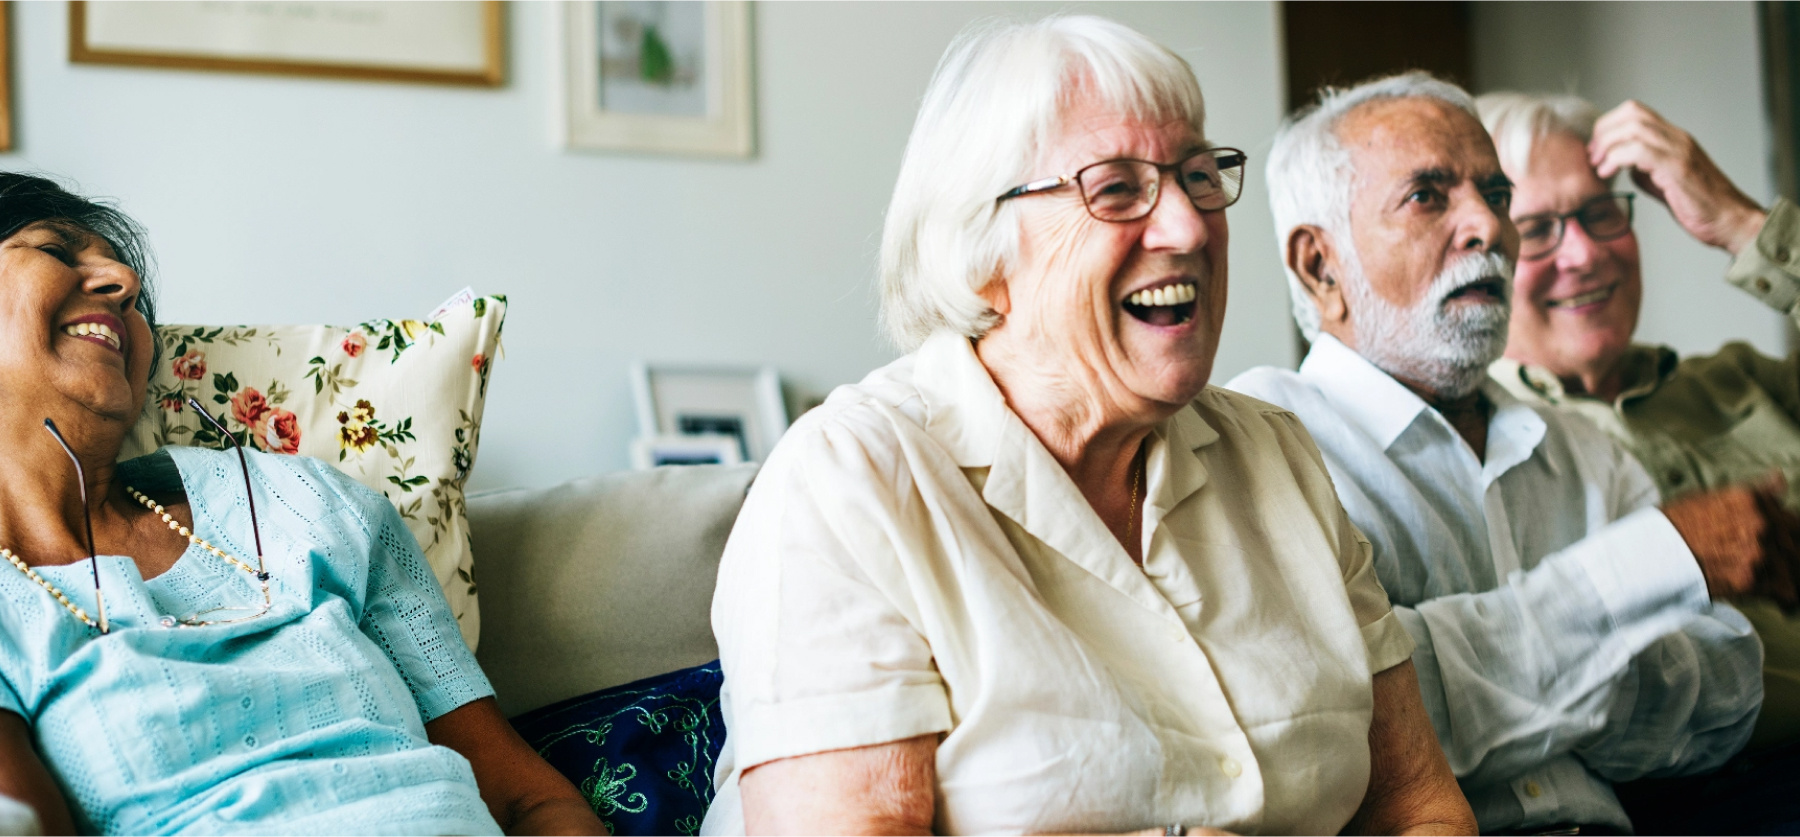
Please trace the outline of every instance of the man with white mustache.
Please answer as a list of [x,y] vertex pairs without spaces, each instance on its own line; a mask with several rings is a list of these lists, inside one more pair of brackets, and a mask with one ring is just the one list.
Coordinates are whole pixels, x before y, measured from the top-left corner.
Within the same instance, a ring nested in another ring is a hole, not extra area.
[[1720,765],[1748,739],[1761,702],[1761,644],[1740,613],[1712,598],[1767,591],[1795,603],[1794,522],[1766,490],[1737,489],[1701,494],[1658,509],[1656,485],[1625,450],[1580,417],[1521,402],[1487,379],[1486,368],[1505,348],[1518,233],[1507,216],[1512,190],[1466,92],[1419,72],[1324,92],[1318,105],[1291,118],[1277,134],[1268,165],[1274,215],[1298,322],[1314,345],[1298,372],[1266,367],[1248,371],[1226,386],[1293,410],[1313,434],[1347,512],[1372,544],[1376,571],[1417,648],[1414,657],[1427,712],[1484,833],[1631,832],[1610,783],[1641,776],[1697,773]]

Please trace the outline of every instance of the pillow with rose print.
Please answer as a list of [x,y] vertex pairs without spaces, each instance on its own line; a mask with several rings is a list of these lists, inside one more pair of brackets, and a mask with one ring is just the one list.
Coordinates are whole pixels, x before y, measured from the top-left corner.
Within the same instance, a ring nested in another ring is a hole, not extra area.
[[507,307],[504,296],[480,297],[442,313],[436,321],[374,319],[356,326],[213,326],[166,324],[157,329],[164,356],[151,378],[145,414],[128,439],[123,458],[150,452],[166,444],[225,448],[230,444],[185,402],[194,397],[247,449],[320,457],[390,499],[419,543],[471,648],[478,642],[479,619],[463,487],[475,459],[488,377]]

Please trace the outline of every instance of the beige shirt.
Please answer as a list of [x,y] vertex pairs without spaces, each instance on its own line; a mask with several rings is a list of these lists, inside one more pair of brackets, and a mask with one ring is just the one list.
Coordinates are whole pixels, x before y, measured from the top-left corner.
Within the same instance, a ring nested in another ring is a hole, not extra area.
[[965,338],[944,334],[856,385],[841,388],[791,429],[760,473],[727,545],[712,614],[726,677],[723,703],[728,735],[703,833],[742,833],[739,771],[776,759],[938,733],[936,830],[943,833],[1112,832],[1185,822],[1243,832],[1336,833],[1360,805],[1368,783],[1371,674],[1408,660],[1414,644],[1392,613],[1371,565],[1369,546],[1341,509],[1317,450],[1294,415],[1243,396],[1212,388],[1154,430],[1146,456],[1142,568],[1132,561],[1054,458],[1010,409]]
[[[1770,358],[1745,343],[1730,343],[1712,355],[1681,358],[1668,347],[1633,345],[1623,358],[1624,388],[1612,403],[1568,392],[1550,371],[1503,358],[1490,367],[1491,377],[1526,402],[1553,405],[1581,414],[1625,445],[1652,476],[1664,502],[1697,491],[1756,481],[1778,470],[1787,477],[1789,506],[1800,508],[1800,357]],[[1800,617],[1784,614],[1771,601],[1756,599],[1736,603],[1756,629],[1765,646],[1763,708],[1749,746],[1754,750],[1800,741]],[[1742,248],[1725,279],[1800,322],[1800,209],[1783,199],[1776,204],[1752,246]]]

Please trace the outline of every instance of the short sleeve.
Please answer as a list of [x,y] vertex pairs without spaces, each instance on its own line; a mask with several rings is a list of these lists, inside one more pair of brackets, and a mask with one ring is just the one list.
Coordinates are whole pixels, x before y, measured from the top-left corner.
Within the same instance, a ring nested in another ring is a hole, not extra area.
[[920,603],[913,600],[904,562],[919,553],[908,545],[916,533],[931,531],[921,503],[913,502],[898,444],[881,439],[874,427],[852,428],[815,421],[797,426],[773,453],[752,488],[724,553],[712,616],[730,696],[729,723],[738,768],[746,769],[775,759],[880,744],[951,728],[949,700],[927,639],[918,626]]
[[1375,573],[1370,542],[1349,520],[1346,513],[1342,523],[1349,536],[1339,556],[1347,593],[1367,650],[1370,674],[1378,673],[1410,659],[1416,644],[1393,611],[1388,596]]
[[430,721],[472,701],[492,695],[493,690],[464,640],[441,590],[418,545],[391,504],[377,493],[347,479],[340,487],[359,508],[369,528],[369,565],[367,595],[359,628],[382,649],[406,683],[425,721]]

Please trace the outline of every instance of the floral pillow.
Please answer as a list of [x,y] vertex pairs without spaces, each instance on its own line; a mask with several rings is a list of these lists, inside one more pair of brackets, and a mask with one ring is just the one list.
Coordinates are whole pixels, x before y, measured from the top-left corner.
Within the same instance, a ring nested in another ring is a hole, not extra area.
[[124,457],[150,452],[166,444],[226,448],[230,444],[184,402],[192,396],[204,404],[240,445],[271,453],[315,456],[388,497],[420,544],[472,649],[478,641],[479,621],[463,487],[475,459],[488,376],[505,315],[504,296],[479,297],[443,312],[435,321],[375,319],[353,327],[162,325],[158,330],[164,360],[151,377],[147,408],[126,446]]

